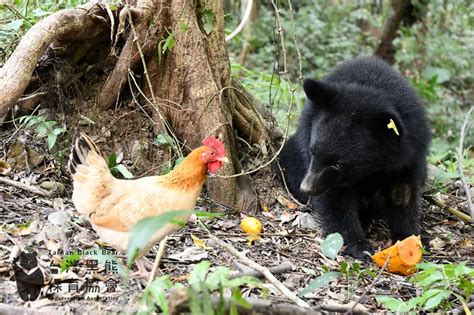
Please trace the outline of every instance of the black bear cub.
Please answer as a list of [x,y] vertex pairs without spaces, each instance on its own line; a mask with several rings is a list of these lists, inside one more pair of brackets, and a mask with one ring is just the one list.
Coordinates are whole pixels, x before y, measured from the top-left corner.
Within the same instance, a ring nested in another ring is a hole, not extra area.
[[364,258],[364,252],[373,250],[365,236],[365,231],[373,218],[387,218],[393,242],[414,234],[420,235],[419,219],[421,203],[421,191],[426,175],[426,157],[430,140],[429,127],[423,105],[407,82],[390,66],[376,57],[360,57],[340,64],[329,76],[320,81],[306,79],[303,85],[307,100],[296,132],[284,146],[279,158],[287,185],[292,194],[302,202],[307,202],[310,195],[312,208],[320,215],[326,233],[340,232],[347,246],[346,253],[357,258]]

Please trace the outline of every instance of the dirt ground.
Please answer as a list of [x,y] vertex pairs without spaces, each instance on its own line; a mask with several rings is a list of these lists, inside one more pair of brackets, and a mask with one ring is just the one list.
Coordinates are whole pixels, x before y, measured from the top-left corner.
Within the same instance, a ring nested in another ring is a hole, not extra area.
[[[97,144],[106,156],[112,151],[124,156],[123,162],[137,177],[156,173],[163,167],[157,164],[152,129],[139,111],[130,112],[123,108],[122,115],[115,113],[113,121],[110,116],[84,112],[75,123],[68,123],[69,134],[61,138],[52,154],[48,154],[44,139],[37,139],[31,129],[13,127],[2,131],[0,138],[0,160],[8,161],[15,169],[5,176],[12,180],[36,187],[54,188],[52,197],[44,197],[30,191],[0,183],[0,302],[8,306],[12,314],[20,307],[28,308],[31,312],[91,313],[117,311],[134,312],[138,310],[140,300],[146,281],[133,276],[124,281],[113,268],[101,264],[93,268],[82,262],[64,272],[56,272],[64,256],[61,251],[68,252],[90,248],[108,249],[96,243],[97,235],[78,215],[71,201],[71,180],[65,169],[71,139],[80,131],[102,136]],[[293,269],[275,275],[287,288],[294,292],[301,290],[313,279],[327,270],[337,271],[342,262],[359,263],[359,269],[305,296],[305,300],[313,306],[330,303],[344,304],[356,300],[370,312],[383,311],[374,299],[375,295],[388,295],[401,298],[410,298],[417,294],[414,285],[405,277],[384,272],[379,274],[379,268],[369,261],[356,261],[349,257],[339,255],[334,262],[321,253],[322,232],[309,209],[295,204],[269,171],[263,170],[251,178],[258,194],[261,208],[253,213],[243,213],[215,203],[202,195],[198,202],[197,210],[224,213],[224,217],[205,220],[206,224],[213,234],[246,254],[252,260],[266,267],[273,267],[289,261]],[[234,257],[209,238],[196,222],[191,222],[168,239],[160,273],[170,275],[174,282],[184,282],[195,264],[203,260],[210,260],[213,266],[226,266],[234,270],[241,268]],[[422,259],[436,263],[456,263],[467,260],[473,265],[472,227],[438,207],[424,201],[422,219],[423,235],[430,241],[431,249]],[[42,287],[40,297],[34,302],[25,302],[19,297],[12,262],[21,250],[36,253],[47,284]],[[249,215],[257,217],[263,224],[264,232],[261,240],[249,245],[239,226],[240,220]],[[369,237],[373,245],[381,248],[389,245],[387,228],[382,222],[373,226],[369,232]],[[458,186],[454,184],[448,187],[446,203],[457,208],[463,208]],[[266,285],[269,290],[268,300],[288,302],[272,285]],[[261,298],[261,290],[244,290],[244,296]],[[206,242],[206,249],[195,245],[192,235]],[[156,252],[156,246],[147,258],[153,262]],[[88,292],[87,288],[92,285],[99,287],[97,292]]]

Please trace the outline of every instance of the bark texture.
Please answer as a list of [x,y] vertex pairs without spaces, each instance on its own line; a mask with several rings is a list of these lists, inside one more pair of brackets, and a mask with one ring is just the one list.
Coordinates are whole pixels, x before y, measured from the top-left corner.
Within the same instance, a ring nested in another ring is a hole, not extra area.
[[395,61],[394,56],[395,52],[395,48],[393,45],[393,40],[398,36],[397,34],[401,23],[404,17],[408,15],[410,6],[411,4],[411,0],[392,0],[392,4],[393,12],[385,24],[383,30],[379,43],[376,49],[374,54],[380,57],[385,60],[391,64],[394,64]]

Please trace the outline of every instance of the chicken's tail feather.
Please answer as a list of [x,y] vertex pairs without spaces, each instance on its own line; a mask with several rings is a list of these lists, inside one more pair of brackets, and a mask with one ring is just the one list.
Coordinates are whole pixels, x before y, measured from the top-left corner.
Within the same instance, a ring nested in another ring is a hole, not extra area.
[[97,146],[90,137],[83,133],[82,132],[76,140],[72,148],[71,155],[70,153],[69,160],[68,169],[72,175],[76,173],[76,169],[78,165],[83,165],[88,166],[87,157],[90,151],[93,151],[100,155],[100,152]]

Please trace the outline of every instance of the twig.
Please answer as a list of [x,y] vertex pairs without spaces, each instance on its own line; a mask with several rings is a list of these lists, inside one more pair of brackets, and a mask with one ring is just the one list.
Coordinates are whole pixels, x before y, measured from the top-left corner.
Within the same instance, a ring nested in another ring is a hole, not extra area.
[[259,272],[277,289],[287,298],[301,307],[310,308],[310,305],[298,297],[286,287],[277,279],[273,276],[269,269],[264,267],[257,263],[251,260],[232,246],[213,235],[211,233],[200,221],[198,221],[203,229],[207,231],[209,237],[213,240],[228,252],[238,258],[239,261],[245,265]]
[[52,192],[50,192],[44,189],[26,184],[21,183],[7,178],[1,177],[0,178],[0,183],[2,183],[18,188],[25,190],[44,197],[52,197]]
[[471,106],[465,117],[460,133],[460,137],[458,149],[458,170],[461,182],[462,182],[463,188],[465,192],[466,197],[471,220],[472,223],[474,219],[474,208],[471,197],[469,185],[467,183],[464,177],[463,170],[463,151],[465,134],[471,112],[474,110],[474,106]]
[[[289,262],[284,262],[284,263],[268,268],[268,270],[273,274],[277,274],[282,273],[293,270],[293,265]],[[264,276],[259,272],[254,270],[250,270],[248,271],[242,271],[236,274],[231,275],[229,278],[232,279],[244,276],[260,277]]]
[[350,302],[346,304],[340,304],[333,302],[329,302],[331,303],[324,304],[319,307],[322,309],[330,312],[343,313],[348,313],[346,312],[353,313],[368,313],[368,312],[367,308],[362,305],[358,305],[354,302]]
[[168,236],[164,236],[166,237],[164,238],[160,241],[158,251],[156,255],[152,270],[149,278],[148,285],[150,285],[154,280],[156,276],[159,265],[163,255],[165,246],[168,239]]
[[[367,295],[367,291],[368,293],[373,288],[380,278],[383,272],[387,267],[390,259],[390,254],[389,254],[386,259],[383,266],[382,267],[372,283],[366,288],[365,288],[363,293],[357,301],[353,304],[351,308],[346,311],[346,313],[350,313],[357,312],[356,308],[360,303]],[[367,310],[364,311],[367,312]]]
[[471,217],[468,215],[454,208],[448,206],[442,202],[442,201],[435,197],[430,195],[424,195],[423,198],[429,202],[447,211],[456,216],[464,221],[469,222],[471,222]]

